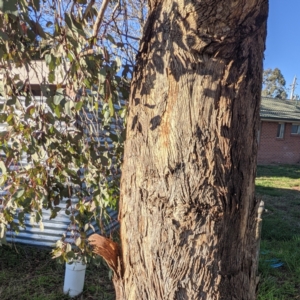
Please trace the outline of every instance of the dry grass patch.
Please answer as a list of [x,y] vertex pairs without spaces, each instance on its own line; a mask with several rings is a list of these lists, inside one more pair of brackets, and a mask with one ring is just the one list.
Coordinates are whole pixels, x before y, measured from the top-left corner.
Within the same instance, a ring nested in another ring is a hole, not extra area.
[[[71,299],[62,293],[64,277],[64,266],[51,259],[50,250],[18,245],[16,248],[7,246],[0,247],[0,300],[9,300],[13,299],[20,300],[58,300]],[[100,259],[92,264],[88,265],[86,272],[86,279],[83,294],[74,299],[101,300],[112,300],[115,298],[113,286],[109,277],[109,271],[105,264]]]

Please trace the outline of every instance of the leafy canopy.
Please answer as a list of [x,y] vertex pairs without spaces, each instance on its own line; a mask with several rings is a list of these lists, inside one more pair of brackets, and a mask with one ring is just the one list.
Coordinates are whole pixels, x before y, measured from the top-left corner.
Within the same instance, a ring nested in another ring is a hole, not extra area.
[[0,121],[2,125],[0,135],[0,167],[1,171],[0,184],[3,196],[0,201],[0,242],[4,243],[7,229],[18,232],[20,228],[25,226],[25,216],[29,214],[31,223],[37,223],[43,231],[43,213],[45,209],[51,210],[51,219],[63,211],[70,219],[69,232],[59,241],[52,255],[70,261],[79,255],[86,259],[92,255],[86,240],[88,231],[93,230],[95,222],[102,228],[102,221],[108,208],[116,209],[119,195],[120,168],[122,160],[124,133],[124,122],[129,81],[128,77],[129,65],[124,64],[120,54],[125,46],[109,29],[117,22],[121,11],[120,2],[112,1],[103,1],[100,7],[86,1],[52,1],[50,7],[47,1],[0,0],[0,54],[1,80]]
[[281,72],[278,68],[273,69],[275,70],[270,69],[266,69],[263,73],[263,85],[262,96],[267,97],[285,99],[287,99],[287,94],[285,84],[286,86],[286,82]]

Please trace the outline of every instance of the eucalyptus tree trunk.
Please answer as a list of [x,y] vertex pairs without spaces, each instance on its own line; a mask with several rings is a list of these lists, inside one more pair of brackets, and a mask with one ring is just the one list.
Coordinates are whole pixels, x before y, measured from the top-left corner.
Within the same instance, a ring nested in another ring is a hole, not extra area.
[[239,300],[256,299],[257,252],[258,202],[254,195],[254,183],[256,170],[257,136],[262,76],[262,63],[265,44],[268,0],[149,0],[150,11],[139,53],[132,83],[124,161],[122,173],[120,212],[122,251],[121,271],[115,278],[118,299],[126,300],[189,299],[234,299]]

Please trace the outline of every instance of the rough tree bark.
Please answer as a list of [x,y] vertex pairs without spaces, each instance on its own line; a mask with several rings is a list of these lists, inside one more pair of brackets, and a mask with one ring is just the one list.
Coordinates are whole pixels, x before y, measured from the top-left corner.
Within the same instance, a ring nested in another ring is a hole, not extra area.
[[221,299],[252,300],[256,298],[257,246],[258,208],[259,204],[254,195],[254,182],[256,170],[257,136],[262,76],[262,63],[265,44],[268,0],[149,0],[150,11],[139,53],[132,83],[124,161],[122,173],[120,212],[122,251],[122,269],[115,278],[118,299],[134,300],[139,299]]

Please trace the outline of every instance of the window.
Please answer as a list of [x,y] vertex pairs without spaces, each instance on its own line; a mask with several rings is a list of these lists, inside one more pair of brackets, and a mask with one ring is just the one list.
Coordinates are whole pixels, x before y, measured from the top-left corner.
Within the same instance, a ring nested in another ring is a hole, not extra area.
[[259,126],[257,133],[257,140],[258,146],[260,142],[261,128],[261,123],[260,121]]
[[294,124],[292,124],[291,134],[300,134],[300,125]]
[[284,127],[285,129],[284,123],[278,123],[277,136],[277,138],[283,138],[284,136]]

